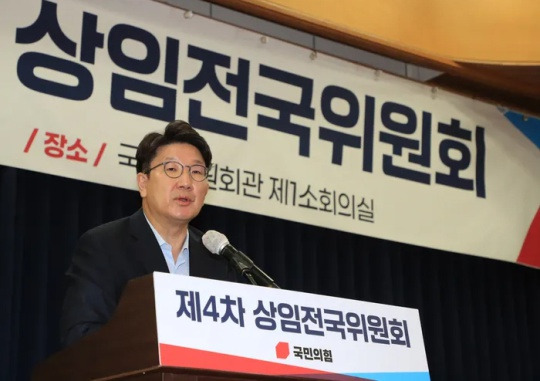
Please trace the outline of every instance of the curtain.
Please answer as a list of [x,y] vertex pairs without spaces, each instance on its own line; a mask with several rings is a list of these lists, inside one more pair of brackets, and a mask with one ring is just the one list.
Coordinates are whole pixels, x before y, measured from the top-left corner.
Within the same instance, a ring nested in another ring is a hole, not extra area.
[[[283,288],[300,291],[414,308],[419,309],[431,380],[540,380],[540,271],[515,264],[388,241],[207,205],[192,224],[203,231],[213,229],[224,233],[233,245],[248,255]],[[131,214],[140,207],[140,198],[137,192],[6,167],[0,167],[0,287],[3,306],[0,323],[0,380],[28,380],[33,367],[59,349],[58,324],[64,289],[64,274],[78,238],[83,232],[102,223]],[[479,226],[478,239],[490,239],[482,236]]]

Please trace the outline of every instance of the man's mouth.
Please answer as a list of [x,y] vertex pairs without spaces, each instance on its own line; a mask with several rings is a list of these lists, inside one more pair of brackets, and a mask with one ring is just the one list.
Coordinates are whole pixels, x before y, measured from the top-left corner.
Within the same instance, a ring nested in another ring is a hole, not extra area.
[[188,203],[192,202],[192,199],[186,196],[178,196],[180,197],[176,197],[175,200],[180,202],[181,203]]

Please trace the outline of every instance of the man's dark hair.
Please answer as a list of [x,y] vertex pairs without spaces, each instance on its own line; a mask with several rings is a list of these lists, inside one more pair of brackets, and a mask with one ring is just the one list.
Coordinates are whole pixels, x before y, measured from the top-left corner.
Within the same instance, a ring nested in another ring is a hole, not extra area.
[[146,172],[150,167],[150,163],[155,157],[159,148],[170,144],[179,143],[187,143],[196,147],[200,152],[208,169],[211,166],[212,154],[209,146],[203,137],[187,122],[180,120],[176,120],[171,122],[167,125],[163,134],[155,132],[150,133],[145,136],[140,143],[137,149],[136,156],[136,167],[137,173],[142,172]]

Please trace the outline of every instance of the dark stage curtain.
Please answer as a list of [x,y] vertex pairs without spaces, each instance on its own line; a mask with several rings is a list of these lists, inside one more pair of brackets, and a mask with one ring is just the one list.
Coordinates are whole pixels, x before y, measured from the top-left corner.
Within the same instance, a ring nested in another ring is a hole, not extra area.
[[[306,225],[207,205],[193,224],[202,230],[215,229],[227,235],[232,244],[249,255],[283,288],[294,290],[416,308],[420,311],[426,350],[432,380],[540,380],[540,271],[513,264],[403,244]],[[0,166],[0,201],[2,212],[0,219],[0,282],[3,305],[0,324],[0,380],[27,380],[34,365],[59,349],[58,334],[58,321],[64,286],[63,276],[78,237],[90,227],[133,213],[139,208],[140,200],[136,192]],[[479,239],[490,239],[482,236],[479,226]]]

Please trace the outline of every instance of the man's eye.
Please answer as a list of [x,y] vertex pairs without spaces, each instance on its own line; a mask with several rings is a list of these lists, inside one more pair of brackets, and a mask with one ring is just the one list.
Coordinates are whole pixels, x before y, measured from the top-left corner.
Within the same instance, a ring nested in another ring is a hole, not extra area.
[[165,167],[165,168],[167,172],[169,172],[173,173],[178,171],[179,170],[178,166],[172,165],[170,164]]

